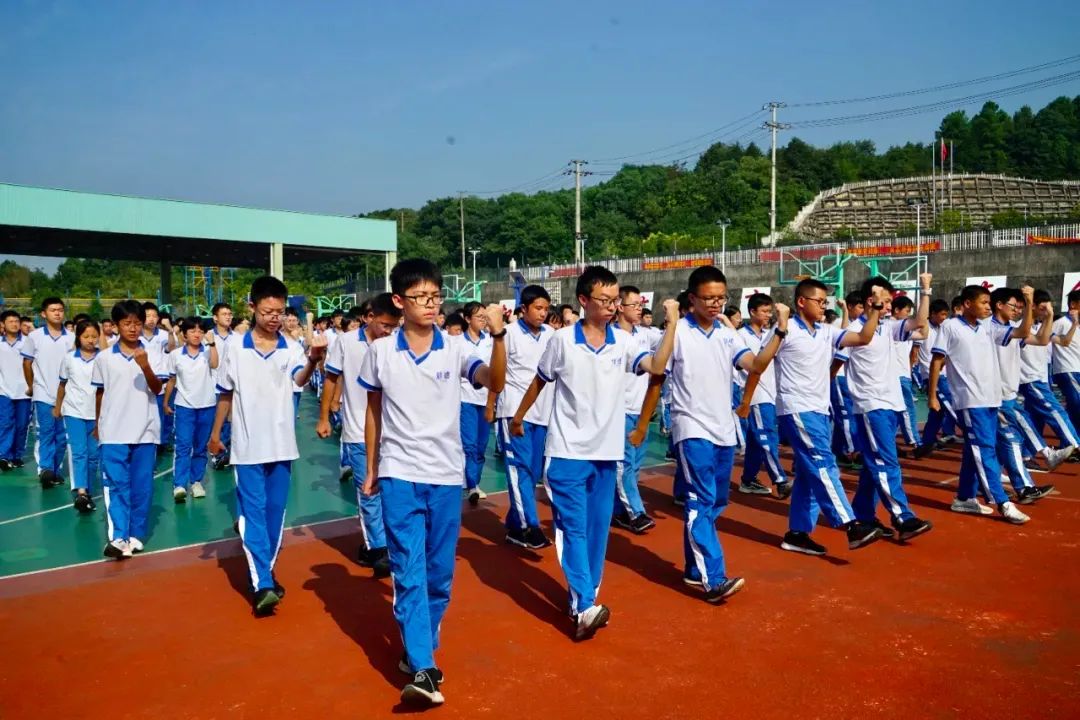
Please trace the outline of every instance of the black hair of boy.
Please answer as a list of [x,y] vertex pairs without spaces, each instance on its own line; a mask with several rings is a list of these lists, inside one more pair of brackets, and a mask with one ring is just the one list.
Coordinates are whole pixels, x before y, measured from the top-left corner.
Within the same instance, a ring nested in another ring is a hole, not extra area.
[[393,302],[393,294],[388,292],[377,295],[368,301],[369,309],[369,313],[376,317],[390,317],[396,320],[400,319],[403,313]]
[[192,329],[201,329],[202,327],[200,318],[193,316],[189,316],[180,319],[179,324],[181,333],[183,334]]
[[1073,290],[1068,293],[1067,297],[1067,301],[1070,306],[1076,304],[1080,303],[1080,290]]
[[963,295],[958,295],[953,298],[951,302],[951,310],[958,311],[962,309],[964,301]]
[[339,308],[334,310],[333,310],[330,316],[331,320],[335,318],[344,317],[346,312]]
[[723,313],[728,319],[732,319],[736,314],[741,314],[740,308],[733,306],[729,306],[724,309]]
[[995,308],[1000,303],[1007,303],[1011,300],[1019,302],[1024,302],[1023,295],[1017,289],[1004,287],[995,289],[990,293],[991,299],[991,306]]
[[18,312],[13,310],[6,310],[0,313],[0,324],[2,324],[7,318],[12,317],[18,318],[20,317]]
[[680,312],[685,313],[689,312],[690,308],[689,291],[685,290],[679,293],[676,299],[679,305]]
[[447,330],[452,327],[458,327],[464,332],[468,326],[467,322],[460,312],[454,311],[446,316],[445,327]]
[[147,301],[142,304],[144,311],[148,311],[152,310],[160,315],[159,308],[154,302]]
[[79,313],[72,318],[72,322],[77,324],[83,320],[87,320],[90,319],[90,315],[86,313]]
[[300,317],[299,312],[295,307],[291,306],[286,306],[284,313],[286,316],[290,316],[298,318]]
[[874,287],[880,287],[891,293],[895,292],[895,288],[889,280],[881,276],[876,276],[868,279],[862,283],[859,291],[864,303],[870,298]]
[[722,271],[714,266],[709,265],[696,268],[690,275],[688,282],[688,291],[692,293],[696,294],[702,285],[713,282],[727,284],[726,277]]
[[270,298],[283,300],[287,300],[288,292],[285,284],[278,278],[268,275],[264,275],[253,281],[249,295],[251,304],[256,305],[263,300]]
[[819,290],[828,294],[828,288],[825,284],[818,280],[813,278],[805,278],[796,285],[794,292],[794,297],[797,298],[801,297],[805,298],[809,298],[814,290]]
[[608,287],[618,285],[618,280],[614,273],[602,266],[587,266],[579,277],[576,284],[576,297],[584,296],[590,297],[595,287],[600,286]]
[[636,294],[640,295],[642,293],[638,287],[631,285],[626,285],[624,286],[620,286],[620,297],[624,298],[632,294]]
[[55,305],[59,305],[62,307],[66,307],[65,304],[61,298],[53,296],[51,296],[42,300],[40,308],[43,313],[50,306]]
[[914,303],[909,296],[897,296],[892,301],[892,311],[900,311],[909,308],[914,308]]
[[864,299],[859,291],[852,291],[847,294],[845,298],[845,302],[850,309],[855,306],[864,304]]
[[948,313],[951,309],[948,301],[939,298],[932,301],[929,308],[929,312],[931,315],[944,312]]
[[546,289],[538,285],[528,285],[521,291],[520,307],[525,308],[529,306],[538,299],[544,299],[550,303],[551,301],[549,294]]
[[145,323],[146,313],[146,308],[136,300],[128,299],[117,302],[113,307],[111,311],[111,318],[114,323],[118,325],[121,321],[133,316],[138,319],[140,323]]
[[984,287],[980,285],[969,285],[964,287],[960,295],[961,304],[968,302],[973,302],[984,295],[990,296],[990,292]]
[[429,282],[441,290],[443,282],[443,278],[441,272],[435,264],[423,258],[412,258],[400,261],[391,269],[390,278],[391,290],[396,295],[402,296],[410,289],[424,282]]
[[748,298],[747,305],[748,311],[752,312],[764,306],[774,305],[774,301],[768,294],[760,293],[754,293]]
[[650,308],[646,307],[642,307],[642,316],[650,316],[650,318],[653,314]]
[[1033,294],[1033,302],[1036,306],[1044,303],[1051,302],[1051,297],[1048,291],[1040,289],[1036,289]]
[[212,316],[216,315],[219,311],[223,309],[232,310],[232,306],[227,303],[220,302],[213,305],[211,309],[211,314]]

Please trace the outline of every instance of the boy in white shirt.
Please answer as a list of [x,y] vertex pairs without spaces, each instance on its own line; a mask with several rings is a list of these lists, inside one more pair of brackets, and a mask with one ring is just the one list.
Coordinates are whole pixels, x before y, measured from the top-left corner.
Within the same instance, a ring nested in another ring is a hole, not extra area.
[[[853,406],[843,361],[833,359],[830,389],[830,400],[833,422],[832,447],[835,456],[840,463],[851,470],[861,468],[858,456],[859,438],[860,430],[854,416]],[[846,295],[844,303],[837,303],[841,309],[838,328],[845,331],[852,318],[858,317],[864,313],[863,303],[858,292],[854,291]]]
[[[1055,344],[1052,355],[1052,375],[1055,384],[1061,392],[1071,421],[1075,427],[1080,427],[1080,342],[1071,342],[1070,344],[1060,343]],[[1080,290],[1071,290],[1067,296],[1069,314],[1058,319],[1053,326],[1053,333],[1061,338],[1066,337],[1075,323],[1075,319],[1080,310]]]
[[[480,500],[487,497],[479,486],[492,427],[484,414],[489,394],[486,389],[476,389],[468,380],[462,379],[460,430],[465,459],[463,483],[470,504],[476,506]],[[477,302],[468,302],[462,309],[462,314],[467,324],[466,330],[460,337],[460,341],[468,344],[468,352],[486,363],[490,361],[492,349],[492,339],[486,331],[487,319],[484,306]]]
[[[923,428],[920,444],[914,453],[917,459],[928,457],[936,448],[939,431],[944,435],[943,440],[955,439],[957,417],[946,372],[942,368],[937,385],[937,394],[941,410],[936,411],[930,410]],[[932,349],[940,326],[949,318],[950,310],[948,301],[941,299],[931,301],[925,339],[915,341],[918,351],[918,362],[914,371],[920,386],[926,388],[929,378],[929,370],[932,357]]]
[[510,422],[534,377],[541,357],[555,332],[545,321],[550,310],[550,297],[543,287],[531,285],[522,289],[521,297],[522,317],[508,326],[505,347],[507,362],[505,387],[498,397],[496,414],[499,434],[503,440],[510,504],[505,523],[507,529],[506,538],[508,543],[535,550],[549,546],[551,542],[540,528],[536,505],[535,486],[542,481],[545,446],[553,397],[551,388],[546,388],[524,418],[522,437],[510,434]]
[[93,370],[98,351],[98,324],[87,318],[75,324],[76,349],[65,357],[61,368],[56,403],[53,410],[53,416],[63,419],[68,440],[68,465],[74,508],[82,514],[96,509],[92,497],[92,486],[97,482],[99,463],[99,447],[95,436],[96,414],[96,391],[92,383]]
[[376,578],[389,577],[390,569],[381,499],[376,495],[365,494],[362,490],[367,471],[367,448],[365,439],[368,393],[357,380],[365,357],[374,341],[388,336],[398,328],[401,310],[394,305],[391,293],[384,293],[373,298],[363,328],[339,336],[324,363],[324,391],[320,404],[320,416],[315,433],[321,438],[331,437],[330,411],[333,397],[341,396],[341,465],[351,470],[358,501],[358,512],[363,544],[358,550],[358,562],[363,566],[372,568]]
[[[742,577],[727,577],[724,556],[716,528],[717,519],[727,505],[737,437],[737,422],[731,410],[733,377],[740,370],[761,374],[768,366],[781,342],[781,335],[772,332],[757,355],[748,349],[741,333],[720,321],[727,295],[726,277],[714,266],[703,266],[692,271],[688,283],[691,311],[676,323],[676,336],[668,367],[668,380],[672,385],[672,434],[689,489],[684,510],[684,583],[702,588],[706,602],[718,603],[738,592],[745,585]],[[786,333],[789,309],[777,304],[778,332]]]
[[1073,447],[1075,452],[1080,443],[1080,437],[1068,414],[1049,387],[1048,378],[1051,353],[1066,352],[1074,341],[1080,310],[1072,310],[1060,327],[1067,327],[1067,332],[1060,336],[1053,331],[1054,324],[1053,311],[1049,294],[1044,290],[1037,290],[1034,295],[1038,325],[1032,326],[1037,336],[1047,324],[1051,325],[1051,340],[1046,346],[1038,346],[1025,343],[1021,352],[1020,394],[1023,398],[1024,409],[1032,419],[1035,432],[1041,437],[1043,427],[1048,423],[1056,435],[1062,448]]
[[17,311],[7,310],[0,314],[0,472],[23,467],[22,455],[25,451],[27,435],[32,409],[32,400],[23,367],[22,349],[25,339],[21,331],[20,317]]
[[445,701],[440,689],[443,677],[433,658],[439,643],[440,625],[449,601],[461,518],[461,484],[465,463],[460,435],[461,377],[495,392],[502,391],[505,375],[504,326],[501,306],[491,305],[485,310],[494,345],[490,367],[469,352],[472,346],[444,335],[434,324],[443,299],[441,272],[427,259],[411,259],[398,262],[389,274],[394,304],[403,311],[404,323],[399,330],[372,343],[362,363],[358,381],[369,392],[365,434],[368,461],[364,492],[381,496],[394,588],[394,614],[406,649],[398,668],[413,678],[402,690],[402,700],[408,704],[437,705]]
[[230,460],[236,479],[238,526],[250,570],[253,609],[256,616],[270,615],[284,594],[284,587],[275,581],[273,571],[281,545],[291,472],[291,462],[299,457],[296,441],[292,393],[293,385],[304,385],[325,351],[325,338],[315,338],[307,356],[298,344],[289,342],[281,330],[288,293],[285,284],[271,276],[263,276],[252,282],[249,304],[253,318],[253,327],[226,355],[225,364],[218,376],[219,395],[209,446],[211,453],[222,453],[225,449],[220,439],[221,429],[226,417],[231,417],[233,428]]
[[23,371],[27,386],[31,387],[36,427],[35,454],[39,480],[43,488],[53,487],[64,482],[60,472],[61,465],[66,454],[67,440],[63,422],[52,415],[59,381],[59,373],[64,357],[73,351],[75,337],[64,328],[65,305],[59,297],[48,297],[41,303],[41,313],[46,323],[25,337],[21,351],[23,359]]
[[108,539],[104,549],[105,556],[120,560],[142,550],[148,534],[148,518],[152,500],[153,477],[157,446],[160,441],[160,418],[156,399],[163,384],[151,363],[150,357],[141,339],[145,310],[136,300],[125,300],[114,305],[111,315],[119,331],[120,339],[110,350],[100,353],[94,363],[93,384],[97,387],[96,404],[97,427],[108,525]]
[[[836,356],[846,362],[848,383],[860,432],[860,447],[863,463],[852,505],[857,519],[865,525],[877,527],[886,538],[895,534],[876,518],[877,499],[879,495],[902,542],[932,529],[931,523],[916,517],[911,509],[904,491],[896,443],[898,424],[908,419],[905,400],[895,364],[910,353],[908,349],[912,338],[923,339],[928,316],[932,275],[920,274],[921,298],[916,318],[908,318],[909,312],[901,312],[902,317],[881,318],[869,344],[842,351]],[[864,306],[869,305],[883,315],[889,315],[892,302],[906,298],[891,298],[894,288],[884,277],[873,277],[864,282],[860,291]],[[848,332],[858,333],[869,320],[862,314],[848,325]]]
[[811,539],[820,507],[832,526],[846,528],[849,549],[854,550],[868,545],[881,537],[880,528],[857,521],[839,478],[839,470],[831,448],[832,436],[828,413],[830,374],[834,354],[837,350],[869,344],[877,328],[879,311],[872,308],[866,312],[867,320],[859,334],[822,323],[828,294],[827,286],[815,279],[803,279],[795,288],[796,313],[787,333],[774,332],[784,340],[776,354],[777,404],[780,425],[794,452],[794,479],[790,498],[789,529],[782,540],[781,549],[812,555],[824,555],[827,549]]
[[165,452],[172,444],[172,438],[173,422],[171,416],[167,416],[164,411],[164,388],[168,378],[168,369],[166,365],[167,354],[175,345],[170,333],[159,326],[160,318],[158,307],[152,302],[146,301],[143,305],[146,319],[143,328],[141,338],[146,351],[150,358],[151,365],[162,382],[162,388],[157,397],[161,427],[161,438],[158,449],[159,453]]
[[933,350],[928,391],[928,403],[931,410],[938,412],[941,408],[936,389],[942,367],[946,365],[956,408],[960,417],[965,437],[957,494],[950,508],[954,512],[984,515],[992,514],[994,510],[979,503],[977,495],[980,491],[995,503],[1005,519],[1014,524],[1025,524],[1030,518],[1019,510],[1007,497],[1001,483],[1002,468],[998,459],[999,415],[1002,399],[1002,385],[995,347],[1011,331],[997,332],[989,320],[992,313],[989,292],[982,286],[972,285],[964,288],[961,294],[963,310],[961,315],[947,320],[939,329]]
[[[233,311],[230,305],[226,303],[216,303],[211,310],[213,325],[207,337],[212,338],[218,352],[219,361],[218,368],[212,369],[212,377],[216,389],[218,376],[223,369],[228,351],[243,337],[232,330]],[[228,463],[228,452],[231,445],[231,423],[227,418],[221,429],[221,441],[225,449],[222,453],[212,455],[211,460],[212,467],[216,470],[224,469]]]
[[556,332],[539,362],[536,375],[511,421],[511,434],[521,437],[523,433],[523,420],[547,383],[554,383],[554,396],[546,447],[545,485],[553,507],[557,553],[569,586],[569,611],[575,622],[574,638],[581,641],[593,636],[610,619],[610,609],[595,602],[601,581],[613,506],[618,465],[625,455],[625,371],[662,375],[673,346],[678,306],[674,300],[664,302],[669,325],[655,355],[640,349],[625,332],[610,324],[620,302],[617,277],[604,267],[589,266],[578,279],[576,296],[585,318]]
[[205,337],[199,319],[193,316],[179,320],[179,327],[184,343],[166,356],[165,363],[169,376],[164,396],[166,415],[175,415],[175,435],[173,481],[173,497],[176,504],[185,502],[189,487],[193,498],[204,498],[206,493],[202,482],[208,459],[208,443],[217,405],[216,388],[212,373],[220,364],[213,332]]
[[[901,417],[900,428],[905,441],[914,450],[918,450],[921,440],[917,422],[912,375],[912,363],[911,358],[914,341],[910,338],[902,340],[894,340],[892,344],[897,376],[899,380],[905,407]],[[886,311],[892,320],[907,321],[915,310],[914,302],[906,295],[899,295],[893,298],[884,298],[892,309]],[[925,338],[925,328],[919,333],[911,337]]]

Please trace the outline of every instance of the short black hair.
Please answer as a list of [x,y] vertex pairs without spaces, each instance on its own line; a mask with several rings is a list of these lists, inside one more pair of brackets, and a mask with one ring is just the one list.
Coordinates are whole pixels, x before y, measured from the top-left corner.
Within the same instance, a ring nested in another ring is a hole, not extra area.
[[141,304],[144,310],[144,318],[145,316],[145,311],[149,311],[152,310],[156,313],[160,314],[158,307],[154,302],[147,301]]
[[1067,303],[1072,304],[1080,303],[1080,290],[1071,290],[1067,295]]
[[730,319],[734,317],[737,314],[741,315],[741,309],[734,305],[732,305],[725,308],[723,312],[726,317]]
[[1051,301],[1051,297],[1048,291],[1042,289],[1038,289],[1034,291],[1033,298],[1033,303],[1037,305]]
[[618,280],[615,274],[605,267],[599,266],[587,266],[577,280],[575,297],[590,296],[593,290],[597,285],[604,286],[611,286],[618,285]]
[[12,317],[19,318],[20,316],[18,312],[14,310],[6,310],[0,313],[0,323],[4,322],[7,318]]
[[284,313],[286,316],[290,316],[297,317],[299,320],[300,315],[298,309],[292,306],[286,306]]
[[111,319],[117,324],[122,320],[132,317],[137,318],[141,323],[145,323],[146,312],[144,306],[136,300],[130,299],[117,302],[113,307],[111,311]]
[[264,275],[254,280],[251,287],[249,295],[249,300],[252,305],[256,305],[261,301],[268,298],[279,299],[285,301],[288,297],[288,293],[286,285],[279,279],[270,275]]
[[49,296],[42,300],[40,308],[43,313],[49,306],[58,304],[62,306],[62,307],[66,307],[65,304],[61,298],[53,296]]
[[708,283],[715,282],[727,284],[726,278],[723,272],[714,266],[708,265],[697,268],[690,274],[687,287],[689,292],[696,294],[701,286]]
[[369,300],[370,312],[374,317],[387,316],[395,319],[400,319],[402,315],[402,311],[393,302],[392,293],[383,293],[374,297]]
[[650,317],[653,313],[651,309],[647,306],[642,307],[642,316],[649,315]]
[[362,318],[370,314],[372,306],[371,299],[369,298],[349,309],[348,314],[358,318]]
[[392,292],[397,295],[402,295],[411,288],[423,282],[430,282],[441,290],[443,283],[443,277],[437,266],[429,260],[421,258],[412,258],[402,260],[395,264],[390,273],[390,282]]
[[689,291],[685,290],[679,293],[676,298],[679,305],[679,310],[685,314],[690,311]]
[[964,302],[964,298],[963,295],[957,295],[952,299],[951,304],[951,308],[955,310],[962,307]]
[[969,285],[964,287],[960,295],[961,304],[975,300],[983,295],[989,296],[990,292],[986,288],[981,285]]
[[914,308],[914,303],[909,296],[898,296],[892,299],[892,310],[902,310],[906,308]]
[[995,289],[991,293],[991,304],[995,307],[1000,303],[1008,303],[1010,300],[1025,301],[1021,292],[1013,288],[1004,287]]
[[32,318],[28,316],[24,315],[20,316],[20,322],[33,322]]
[[748,311],[753,311],[761,307],[774,304],[773,299],[768,294],[760,293],[754,293],[748,298],[747,305]]
[[882,276],[876,276],[868,279],[861,284],[859,292],[865,303],[870,296],[874,286],[883,287],[887,292],[894,293],[895,289],[891,282],[886,278]]
[[90,319],[90,315],[86,313],[80,313],[75,315],[72,319],[73,322],[77,324],[81,321],[86,319]]
[[551,299],[549,294],[546,289],[538,285],[529,285],[524,288],[521,293],[520,305],[522,308],[527,307],[538,299],[544,299],[550,303]]
[[572,306],[564,303],[557,306],[554,310],[560,317],[564,314],[567,309],[573,311]]
[[857,291],[852,291],[847,294],[845,298],[845,303],[850,307],[857,305],[865,305],[865,298]]
[[211,315],[216,316],[219,311],[223,309],[227,309],[231,311],[232,309],[231,305],[227,303],[220,302],[213,305],[211,309]]
[[620,297],[625,297],[630,294],[636,294],[640,295],[642,293],[638,287],[631,285],[624,285],[620,287]]
[[950,312],[950,306],[948,302],[943,299],[939,298],[932,301],[929,308],[929,313],[934,314],[942,312]]
[[330,316],[332,320],[334,317],[344,317],[346,313],[343,309],[337,308],[332,311]]
[[481,311],[485,306],[481,303],[472,301],[465,304],[460,310],[460,314],[467,320],[472,318],[476,313]]
[[78,340],[86,329],[91,327],[100,333],[100,328],[97,322],[92,319],[87,315],[83,314],[85,316],[76,323],[74,333],[76,341]]
[[796,285],[794,292],[794,296],[796,299],[800,297],[809,297],[812,290],[820,290],[828,294],[828,287],[820,281],[814,278],[805,278]]
[[447,329],[452,326],[460,328],[463,332],[467,329],[468,323],[458,310],[446,315],[445,326]]
[[830,324],[834,321],[839,317],[836,311],[830,308],[830,309],[825,310],[824,319],[826,323]]
[[191,316],[184,317],[179,320],[179,327],[182,334],[186,333],[189,330],[199,328],[197,329],[202,329],[201,319],[193,315]]

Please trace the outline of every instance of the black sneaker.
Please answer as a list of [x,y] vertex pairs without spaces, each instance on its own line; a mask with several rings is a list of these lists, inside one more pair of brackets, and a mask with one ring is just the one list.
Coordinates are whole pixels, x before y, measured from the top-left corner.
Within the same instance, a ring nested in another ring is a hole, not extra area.
[[916,459],[924,459],[929,456],[937,449],[935,443],[927,443],[917,447],[913,452],[913,457]]
[[680,507],[684,507],[686,502],[686,497],[674,497],[672,502],[676,506]]
[[745,583],[744,579],[739,576],[734,578],[729,578],[717,587],[710,590],[705,593],[705,600],[710,603],[719,603],[738,592],[744,587]]
[[14,466],[10,462],[5,459],[0,459],[0,471],[5,472],[12,470]]
[[780,547],[785,550],[809,555],[818,556],[825,555],[827,551],[825,547],[813,541],[808,533],[790,531],[785,534]]
[[529,547],[528,540],[525,529],[516,528],[512,528],[507,530],[505,538],[506,542],[520,547],[527,548]]
[[1018,504],[1025,505],[1034,503],[1039,497],[1037,489],[1034,487],[1025,487],[1016,493],[1016,503]]
[[610,619],[610,610],[604,605],[594,606],[576,616],[575,621],[576,622],[574,640],[579,641],[590,639],[601,628],[606,626]]
[[739,492],[744,494],[767,495],[771,494],[769,489],[756,480],[752,480],[749,482],[741,482],[738,488]]
[[865,546],[874,542],[882,537],[881,531],[877,526],[856,521],[852,521],[848,526],[847,531],[849,550],[854,550]]
[[363,544],[358,547],[357,558],[358,564],[364,567],[372,568],[375,560],[366,545]]
[[684,573],[683,578],[683,583],[691,587],[703,588],[703,583],[702,579],[698,576],[694,576],[688,575]]
[[282,585],[274,578],[273,583],[274,581],[274,594],[278,596],[279,601],[283,601],[286,593],[286,588]]
[[1036,486],[1034,488],[1037,493],[1037,498],[1041,498],[1046,496],[1050,494],[1055,488],[1055,486],[1050,484],[1046,485]]
[[[397,668],[403,673],[410,676],[416,675],[412,669],[408,660],[407,652],[403,652]],[[440,686],[445,683],[445,678],[443,673],[440,668],[432,668],[428,671],[437,684]]]
[[775,485],[776,492],[778,499],[785,500],[791,495],[792,489],[792,482],[788,481],[789,482],[782,482]]
[[275,606],[280,602],[280,598],[276,593],[274,589],[265,588],[255,592],[253,596],[252,603],[253,610],[256,617],[265,617],[273,614]]
[[532,526],[526,529],[524,533],[526,543],[528,548],[534,550],[542,549],[550,546],[552,542],[543,532],[539,527]]
[[17,458],[9,461],[10,465],[14,468],[20,468],[24,467],[25,463],[22,459]]
[[893,529],[888,527],[875,518],[869,525],[878,529],[881,533],[881,538],[891,539],[895,537],[895,533]]
[[44,470],[39,475],[39,481],[43,489],[48,489],[60,485],[63,481],[56,473],[50,470]]
[[932,529],[932,524],[928,521],[917,518],[910,518],[899,523],[896,527],[900,534],[900,540],[905,541],[909,540]]
[[641,535],[645,533],[656,525],[655,521],[645,513],[644,513],[633,518],[630,523],[630,530],[635,534]]
[[625,511],[621,511],[614,514],[611,523],[615,526],[627,530],[633,530],[632,520]]
[[373,577],[379,579],[391,576],[391,570],[389,558],[388,548],[384,547],[371,550]]
[[434,669],[429,669],[416,672],[412,681],[403,688],[401,695],[402,702],[413,706],[432,706],[441,705],[445,700],[438,683],[434,678]]
[[89,513],[94,509],[94,505],[89,495],[85,494],[77,494],[73,502],[73,506],[79,513]]

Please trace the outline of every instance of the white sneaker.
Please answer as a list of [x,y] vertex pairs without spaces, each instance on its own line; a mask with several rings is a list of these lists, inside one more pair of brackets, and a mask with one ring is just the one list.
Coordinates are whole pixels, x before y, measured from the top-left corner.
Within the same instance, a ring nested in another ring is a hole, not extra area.
[[967,500],[961,500],[957,498],[952,501],[952,503],[950,507],[951,511],[961,513],[970,514],[989,515],[993,513],[993,509],[980,503],[977,498],[971,498]]
[[133,553],[138,553],[144,551],[144,545],[139,539],[135,538],[129,538],[127,543],[129,550]]
[[1046,461],[1048,470],[1053,471],[1063,462],[1071,456],[1075,448],[1072,446],[1059,449],[1052,449],[1048,447],[1044,449],[1043,455]]
[[351,466],[342,466],[339,470],[339,482],[347,482],[353,478],[353,470]]
[[1000,509],[1001,513],[1006,520],[1014,524],[1023,524],[1029,521],[1031,518],[1019,510],[1013,502],[1005,502]]
[[487,498],[487,494],[482,490],[478,487],[474,489],[476,490],[475,491],[478,495],[479,499],[485,499]]
[[610,618],[610,611],[605,605],[595,605],[578,614],[576,619],[575,640],[583,640],[592,637],[597,630],[607,625]]
[[187,493],[186,488],[178,486],[173,488],[173,498],[175,503],[179,504],[184,503],[186,499]]
[[193,498],[203,498],[207,495],[204,487],[200,481],[197,481],[192,484],[191,491]]
[[112,540],[105,545],[104,556],[119,560],[127,557],[131,557],[131,551],[126,542],[122,540]]

